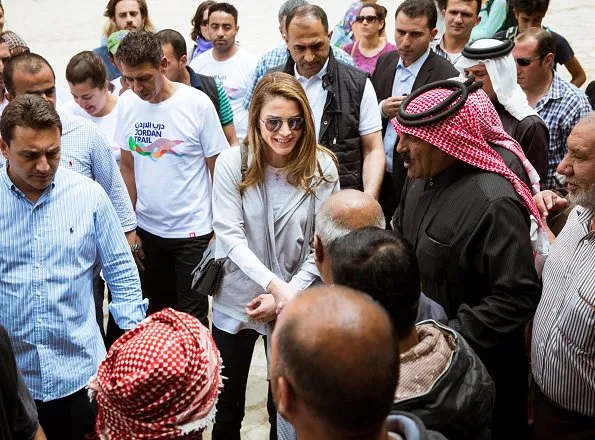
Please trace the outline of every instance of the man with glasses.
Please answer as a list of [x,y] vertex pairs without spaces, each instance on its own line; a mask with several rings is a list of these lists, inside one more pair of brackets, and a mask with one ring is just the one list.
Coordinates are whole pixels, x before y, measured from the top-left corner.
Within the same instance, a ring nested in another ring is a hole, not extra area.
[[337,155],[339,163],[338,169],[341,187],[362,190],[377,199],[385,170],[385,159],[381,133],[382,123],[375,91],[366,73],[353,67],[337,61],[331,50],[327,15],[319,6],[307,4],[297,8],[287,16],[287,44],[291,56],[286,64],[273,69],[295,76],[306,92],[313,114],[317,137],[320,144],[330,149]]
[[[543,186],[547,176],[549,140],[548,128],[535,110],[528,103],[526,95],[517,83],[517,75],[515,61],[511,52],[515,44],[508,40],[503,41],[485,37],[467,45],[463,51],[463,57],[460,64],[467,76],[472,75],[483,83],[482,87],[492,102],[506,132],[520,144],[527,158],[535,168]],[[517,60],[522,63],[523,59]]]
[[217,3],[209,8],[209,33],[213,48],[201,54],[190,62],[190,67],[197,73],[213,77],[222,84],[228,96],[233,110],[234,122],[238,139],[243,140],[247,134],[248,124],[248,112],[242,105],[258,59],[251,53],[237,43],[236,38],[239,31],[238,20],[238,11],[233,5],[226,3]]
[[211,179],[218,154],[228,147],[216,110],[207,95],[187,85],[170,81],[165,75],[168,63],[159,40],[154,34],[146,31],[130,32],[122,41],[116,54],[122,64],[122,74],[134,93],[124,93],[118,100],[120,114],[116,128],[115,141],[122,148],[121,171],[137,214],[138,224],[138,242],[133,250],[144,266],[140,272],[143,293],[149,300],[149,314],[169,306],[196,317],[208,326],[208,299],[191,291],[191,273],[198,263],[212,236],[211,191]]
[[517,64],[517,81],[527,96],[529,105],[534,108],[548,126],[549,132],[549,153],[547,177],[545,183],[545,188],[561,187],[564,183],[564,177],[556,173],[556,169],[566,153],[566,143],[571,131],[580,118],[592,110],[586,94],[573,85],[563,80],[553,69],[554,59],[556,50],[555,41],[550,32],[539,28],[530,28],[516,37],[516,44],[512,52]]

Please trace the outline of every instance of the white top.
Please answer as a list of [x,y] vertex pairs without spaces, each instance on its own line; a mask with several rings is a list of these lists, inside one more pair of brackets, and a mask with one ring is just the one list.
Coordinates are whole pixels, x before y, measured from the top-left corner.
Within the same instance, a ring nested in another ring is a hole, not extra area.
[[248,91],[252,77],[258,61],[257,57],[242,47],[239,47],[235,55],[224,61],[217,61],[213,56],[213,49],[208,50],[192,60],[189,66],[197,73],[214,77],[223,86],[230,101],[234,116],[234,124],[238,138],[240,140],[246,137],[248,128],[248,112],[242,105],[244,99]]
[[62,106],[61,111],[77,116],[82,117],[91,121],[98,126],[105,135],[108,140],[117,163],[120,165],[121,151],[115,140],[115,133],[119,112],[119,108],[117,104],[110,113],[102,117],[96,117],[89,114],[74,101],[70,101]]
[[[232,249],[228,256],[242,271],[265,290],[275,276],[254,254],[246,244],[239,244]],[[281,169],[267,166],[265,173],[265,180],[272,208],[275,215],[281,210],[295,189],[287,180]],[[219,329],[231,334],[235,334],[244,329],[252,329],[263,335],[267,335],[267,324],[258,323],[254,321],[243,322],[213,308],[213,324]],[[288,283],[300,291],[308,288],[314,281],[316,277],[312,273],[300,271]]]
[[[312,111],[315,124],[316,134],[317,140],[319,137],[320,127],[328,92],[322,88],[322,78],[327,72],[328,65],[328,61],[321,70],[310,78],[306,78],[300,75],[295,66],[295,77],[304,89],[308,98]],[[359,134],[362,136],[382,130],[382,122],[376,94],[370,79],[366,79],[366,83],[360,107],[360,113]]]
[[3,99],[1,103],[0,101],[0,117],[6,107],[9,103],[9,102],[3,95],[2,97]]
[[142,100],[130,89],[119,98],[120,115],[116,130],[116,142],[123,150],[132,151],[137,195],[136,211],[138,226],[155,235],[165,238],[186,238],[204,235],[212,232],[211,191],[212,187],[210,174],[205,159],[217,155],[229,146],[222,129],[215,108],[207,95],[189,86],[176,83],[177,88],[173,95],[162,103],[153,104]]

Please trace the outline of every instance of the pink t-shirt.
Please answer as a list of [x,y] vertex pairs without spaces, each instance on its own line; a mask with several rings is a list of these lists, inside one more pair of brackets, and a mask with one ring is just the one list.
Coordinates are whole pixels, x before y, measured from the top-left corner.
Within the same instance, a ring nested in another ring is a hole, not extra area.
[[344,47],[345,52],[351,55],[354,61],[356,66],[360,69],[370,74],[373,74],[378,58],[383,54],[397,49],[394,44],[387,42],[382,50],[372,57],[368,57],[362,54],[359,49],[359,45],[356,41],[356,43],[350,43]]

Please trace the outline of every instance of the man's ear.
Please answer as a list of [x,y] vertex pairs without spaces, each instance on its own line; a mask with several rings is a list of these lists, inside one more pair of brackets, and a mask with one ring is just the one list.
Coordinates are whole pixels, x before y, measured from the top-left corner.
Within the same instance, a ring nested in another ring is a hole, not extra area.
[[292,413],[295,408],[295,394],[290,384],[285,377],[281,376],[277,377],[276,392],[276,402],[277,410],[286,420],[291,421],[292,417]]
[[5,159],[8,160],[8,145],[4,140],[0,138],[0,149]]
[[430,33],[431,41],[433,41],[435,39],[438,32],[438,30],[439,29],[435,28],[433,29],[432,29]]
[[7,91],[5,93],[5,97],[7,100],[7,101],[11,102],[15,97],[11,92]]
[[179,62],[182,63],[182,66],[185,67],[187,66],[188,58],[186,54],[185,54],[180,58]]
[[546,55],[544,59],[545,62],[548,67],[553,68],[554,64],[554,60],[555,56],[553,53],[550,53]]
[[321,264],[324,260],[324,252],[321,240],[317,234],[315,234],[314,237],[313,245],[314,249],[314,257],[315,261],[317,264]]
[[166,57],[162,57],[160,64],[160,70],[162,74],[166,74],[165,73],[167,70],[169,63]]

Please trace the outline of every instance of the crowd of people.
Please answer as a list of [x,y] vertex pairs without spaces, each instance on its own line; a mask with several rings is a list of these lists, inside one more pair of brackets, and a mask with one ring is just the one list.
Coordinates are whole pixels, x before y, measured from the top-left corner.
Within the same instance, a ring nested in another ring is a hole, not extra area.
[[[595,439],[595,100],[579,88],[588,78],[566,38],[542,25],[550,0],[404,0],[390,9],[369,0],[352,3],[341,23],[333,28],[323,8],[305,0],[286,0],[279,9],[278,26],[283,43],[258,57],[237,41],[239,12],[233,4],[208,0],[199,4],[191,21],[193,48],[179,31],[154,27],[146,0],[108,0],[102,45],[73,55],[64,73],[73,101],[59,102],[53,66],[13,31],[4,30],[4,7],[0,1],[0,380],[0,439],[199,439],[211,425],[213,440],[240,440],[250,366],[257,340],[262,336],[267,357],[269,439],[481,439]],[[218,270],[203,278],[207,256]],[[556,72],[561,64],[570,72],[570,83]],[[196,285],[209,278],[211,297]],[[395,29],[386,29],[387,14],[395,14]]]

